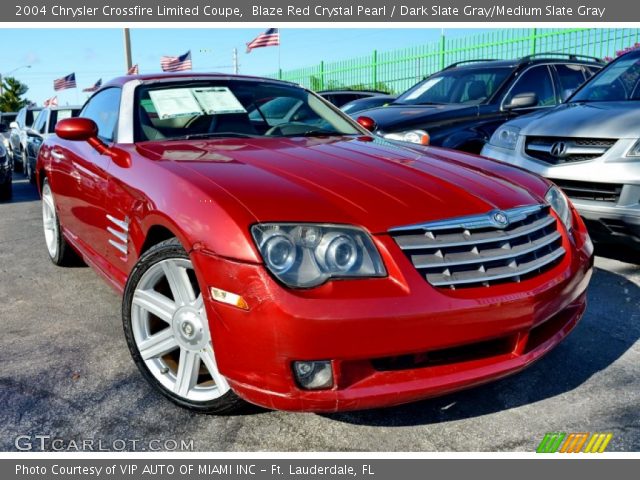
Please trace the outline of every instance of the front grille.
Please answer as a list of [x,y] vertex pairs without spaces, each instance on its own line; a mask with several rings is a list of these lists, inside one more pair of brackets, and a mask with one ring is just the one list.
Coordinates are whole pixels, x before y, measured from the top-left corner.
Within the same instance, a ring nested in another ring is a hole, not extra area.
[[621,194],[623,185],[619,184],[590,182],[556,179],[549,179],[560,187],[570,198],[575,199],[598,201],[617,203]]
[[391,229],[390,234],[415,267],[431,285],[436,287],[457,288],[485,286],[508,282],[517,282],[543,272],[559,262],[565,252],[556,219],[545,204],[512,209],[503,212],[493,211],[486,214]]
[[560,164],[592,160],[603,155],[616,143],[616,139],[569,138],[557,137],[543,137],[531,136],[526,138],[525,145],[525,151],[527,155],[550,164]]

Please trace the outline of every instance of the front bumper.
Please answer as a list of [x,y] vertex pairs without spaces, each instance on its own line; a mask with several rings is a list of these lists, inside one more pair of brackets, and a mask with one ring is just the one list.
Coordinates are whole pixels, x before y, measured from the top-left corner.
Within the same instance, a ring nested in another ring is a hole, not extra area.
[[[592,246],[582,222],[576,218],[577,226],[571,239],[564,239],[566,253],[561,262],[548,271],[522,282],[455,290],[433,288],[425,281],[388,235],[375,236],[375,241],[385,260],[389,277],[380,279],[334,281],[313,289],[294,290],[281,287],[261,265],[244,263],[221,258],[201,250],[191,253],[201,285],[223,289],[243,296],[251,308],[246,311],[208,299],[206,303],[218,367],[238,395],[252,403],[273,409],[328,412],[389,406],[418,400],[473,386],[517,372],[544,355],[568,334],[583,314],[586,302],[586,290],[591,274],[593,259]],[[302,360],[331,360],[335,381],[332,389],[309,391],[297,387],[292,370],[292,362]]]
[[531,158],[523,153],[523,138],[521,137],[515,150],[508,150],[486,144],[482,151],[483,156],[521,167],[552,180],[565,180],[573,182],[593,182],[607,184],[620,185],[622,189],[618,198],[614,201],[588,200],[574,197],[569,193],[572,202],[586,222],[590,233],[596,240],[629,242],[640,246],[640,159],[631,161],[624,157],[625,152],[635,143],[636,139],[622,140],[601,158],[589,161],[570,163],[562,165],[551,165]]

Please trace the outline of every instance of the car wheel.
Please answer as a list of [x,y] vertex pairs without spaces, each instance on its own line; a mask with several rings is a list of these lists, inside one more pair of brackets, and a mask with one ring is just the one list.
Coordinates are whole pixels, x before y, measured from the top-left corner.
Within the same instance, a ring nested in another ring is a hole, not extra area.
[[0,184],[0,200],[4,201],[9,200],[11,199],[12,195],[12,180],[11,176],[9,176],[5,179],[5,183]]
[[52,262],[59,266],[68,266],[74,264],[77,259],[77,257],[70,246],[64,238],[62,234],[53,195],[51,189],[46,178],[43,183],[42,194],[42,210],[43,226],[46,245],[49,256]]
[[144,254],[133,269],[126,286],[123,301],[123,324],[126,340],[134,360],[144,377],[162,394],[178,405],[200,412],[223,414],[235,412],[246,405],[230,388],[226,379],[218,370],[202,295],[189,257],[177,239],[170,239],[157,245]]

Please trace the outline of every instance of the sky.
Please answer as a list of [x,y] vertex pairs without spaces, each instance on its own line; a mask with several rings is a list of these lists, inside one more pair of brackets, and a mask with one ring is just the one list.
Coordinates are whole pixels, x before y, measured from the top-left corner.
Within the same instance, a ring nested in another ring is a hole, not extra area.
[[[442,29],[400,29],[324,28],[280,29],[281,46],[256,49],[247,55],[245,45],[266,29],[257,28],[157,29],[134,28],[130,30],[133,64],[139,64],[140,73],[152,73],[160,71],[160,57],[164,55],[177,56],[191,49],[194,71],[232,72],[232,50],[238,48],[240,74],[265,75],[277,73],[279,60],[282,69],[286,70],[316,65],[322,60],[328,62],[371,54],[374,49],[385,51],[438,41]],[[126,72],[122,28],[86,29],[23,28],[19,29],[0,29],[0,44],[5,46],[0,52],[0,73],[4,76],[14,76],[28,86],[27,98],[40,104],[47,98],[57,94],[59,104],[82,104],[88,95],[80,90],[92,85],[99,79],[105,82]],[[53,80],[67,75],[75,71],[78,89],[53,92]],[[447,29],[445,33],[450,37],[465,36],[487,30]]]

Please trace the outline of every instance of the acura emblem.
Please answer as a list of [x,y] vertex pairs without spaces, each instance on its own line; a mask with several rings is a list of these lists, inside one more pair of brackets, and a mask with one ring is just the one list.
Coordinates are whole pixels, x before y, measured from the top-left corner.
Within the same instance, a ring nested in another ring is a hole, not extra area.
[[509,222],[509,221],[505,213],[498,211],[493,214],[492,218],[496,226],[504,228],[504,227],[508,226]]
[[552,144],[550,152],[554,157],[559,158],[563,158],[567,156],[567,153],[568,147],[566,143],[562,141],[559,141]]

